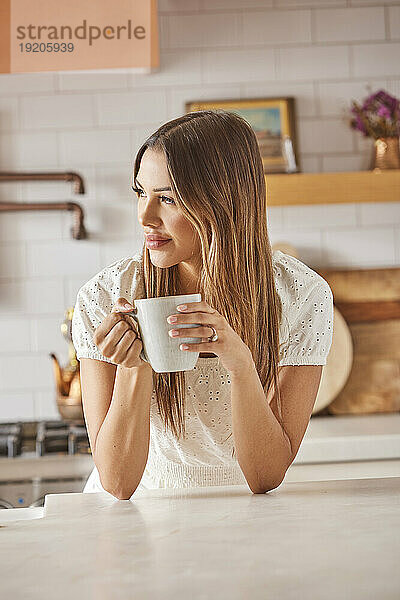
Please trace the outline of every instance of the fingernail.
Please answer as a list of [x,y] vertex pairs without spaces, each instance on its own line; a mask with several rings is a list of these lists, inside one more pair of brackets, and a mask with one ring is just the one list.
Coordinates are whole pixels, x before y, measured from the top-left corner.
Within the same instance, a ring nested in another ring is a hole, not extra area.
[[123,306],[126,308],[131,309],[133,308],[132,305],[131,305],[128,303],[127,303]]
[[187,305],[180,305],[176,307],[178,308],[176,309],[181,310],[185,310],[187,307]]

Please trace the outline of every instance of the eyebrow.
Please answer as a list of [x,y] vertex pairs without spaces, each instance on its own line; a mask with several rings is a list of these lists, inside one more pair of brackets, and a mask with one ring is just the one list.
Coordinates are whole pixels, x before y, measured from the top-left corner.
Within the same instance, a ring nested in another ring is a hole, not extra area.
[[[153,192],[168,191],[172,191],[171,188],[172,187],[164,187],[162,188],[153,188]],[[137,179],[135,181],[136,185],[140,186],[143,190],[143,187]]]

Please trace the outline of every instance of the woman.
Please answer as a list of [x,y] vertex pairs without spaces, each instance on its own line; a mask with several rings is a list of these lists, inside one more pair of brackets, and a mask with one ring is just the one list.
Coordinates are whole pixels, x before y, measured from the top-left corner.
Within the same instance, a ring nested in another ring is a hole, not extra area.
[[[83,405],[95,465],[83,492],[106,491],[119,498],[129,499],[136,490],[163,487],[248,484],[254,494],[277,488],[296,455],[309,421],[325,363],[331,345],[333,328],[333,295],[327,282],[304,263],[279,251],[272,253],[267,228],[265,176],[256,136],[246,121],[234,113],[222,110],[207,110],[188,113],[161,126],[139,149],[135,161],[132,186],[137,196],[139,222],[145,234],[170,240],[158,245],[147,240],[142,250],[134,256],[123,258],[106,267],[79,289],[73,317],[72,337],[81,367]],[[202,302],[187,304],[187,310],[175,313],[179,323],[201,323],[196,336],[192,328],[189,336],[199,337],[199,343],[184,351],[200,351],[198,362],[192,371],[158,374],[138,357],[142,347],[133,320],[122,312],[130,310],[134,299],[201,292]],[[122,340],[118,347],[115,324]]]

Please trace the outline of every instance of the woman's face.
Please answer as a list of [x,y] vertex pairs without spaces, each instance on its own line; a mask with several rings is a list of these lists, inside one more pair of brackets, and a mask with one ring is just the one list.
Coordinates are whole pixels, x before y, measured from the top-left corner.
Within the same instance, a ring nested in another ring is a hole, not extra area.
[[196,268],[201,251],[200,241],[196,231],[177,206],[175,196],[172,191],[164,155],[160,152],[156,152],[147,148],[142,157],[139,170],[132,187],[142,191],[136,192],[138,196],[138,220],[146,234],[170,238],[169,242],[156,249],[149,249],[151,261],[156,267],[165,268],[180,264],[179,273],[183,282],[188,285],[196,276]]

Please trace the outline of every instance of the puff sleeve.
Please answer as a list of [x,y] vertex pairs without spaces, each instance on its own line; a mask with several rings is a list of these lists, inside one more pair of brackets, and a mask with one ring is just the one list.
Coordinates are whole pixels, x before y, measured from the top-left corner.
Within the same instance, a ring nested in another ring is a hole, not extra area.
[[112,361],[101,353],[93,340],[94,332],[101,323],[108,313],[104,307],[109,303],[104,297],[105,291],[95,281],[91,280],[79,289],[74,309],[72,320],[72,341],[75,348],[77,359],[90,358],[112,363]]
[[137,297],[144,297],[144,290],[141,272],[141,263],[142,255],[140,251],[133,256],[128,256],[113,262],[95,275],[78,290],[77,296],[72,319],[72,341],[75,348],[77,358],[91,358],[115,364],[112,360],[102,355],[93,340],[94,333],[97,328],[110,312],[119,297],[123,296],[131,302]]
[[334,313],[333,296],[332,291],[327,281],[305,264],[291,256],[278,252],[275,259],[275,273],[277,289],[282,302],[282,317],[280,333],[282,347],[278,366],[291,365],[325,365],[332,343]]

